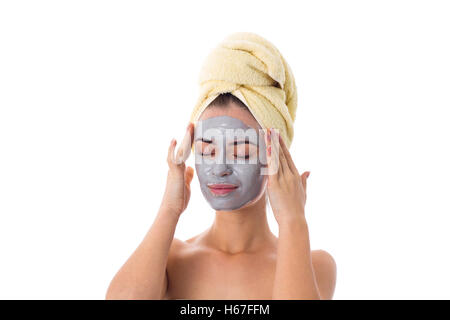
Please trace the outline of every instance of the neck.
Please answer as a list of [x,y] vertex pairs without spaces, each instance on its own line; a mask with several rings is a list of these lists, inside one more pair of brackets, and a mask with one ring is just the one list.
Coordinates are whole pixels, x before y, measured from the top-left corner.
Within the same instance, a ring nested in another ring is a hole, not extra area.
[[212,226],[208,230],[206,236],[211,246],[226,253],[233,254],[247,252],[254,252],[272,243],[275,237],[270,230],[267,219],[266,210],[266,198],[264,195],[254,204],[245,208],[232,211],[216,211],[215,219]]

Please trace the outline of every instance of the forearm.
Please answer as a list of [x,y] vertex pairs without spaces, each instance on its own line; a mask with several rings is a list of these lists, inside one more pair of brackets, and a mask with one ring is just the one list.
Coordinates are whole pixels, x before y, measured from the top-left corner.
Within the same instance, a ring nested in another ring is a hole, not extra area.
[[298,300],[303,299],[320,299],[320,296],[313,269],[308,229],[306,220],[302,214],[298,219],[293,220],[279,224],[279,238],[278,243],[276,268],[273,292],[273,300],[288,299],[294,299]]
[[178,219],[175,215],[162,209],[160,209],[151,227],[140,244],[117,273],[111,282],[106,297],[108,299],[159,299],[163,288],[164,281],[169,250],[172,242]]

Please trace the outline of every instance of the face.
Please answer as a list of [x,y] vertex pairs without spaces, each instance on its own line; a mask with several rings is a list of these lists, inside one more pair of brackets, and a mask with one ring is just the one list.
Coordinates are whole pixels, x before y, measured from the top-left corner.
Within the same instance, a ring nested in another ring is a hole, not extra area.
[[266,176],[261,174],[261,170],[265,165],[265,143],[263,134],[259,126],[249,112],[240,108],[232,112],[234,108],[206,110],[198,122],[194,131],[194,138],[196,170],[203,195],[211,206],[217,211],[229,211],[239,209],[254,202],[261,196],[265,188]]

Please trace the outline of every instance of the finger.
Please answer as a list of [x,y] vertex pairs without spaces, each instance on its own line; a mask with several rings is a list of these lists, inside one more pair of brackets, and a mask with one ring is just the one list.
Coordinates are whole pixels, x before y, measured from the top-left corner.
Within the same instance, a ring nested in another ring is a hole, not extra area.
[[269,154],[268,159],[268,165],[269,175],[277,177],[279,169],[279,154],[278,147],[274,138],[273,133],[273,129],[269,127],[267,134],[267,138],[269,146],[268,149]]
[[308,171],[306,176],[305,183],[305,191],[306,193],[307,185],[307,181],[310,175],[310,172]]
[[189,122],[187,129],[189,132],[191,136],[191,146],[192,146],[194,139],[194,124],[191,122]]
[[264,137],[265,139],[266,147],[266,151],[265,149],[266,155],[267,175],[273,175],[273,171],[271,169],[271,149],[270,128],[266,129]]
[[306,191],[307,183],[308,172],[304,172],[301,176],[301,180],[302,184],[304,190]]
[[278,185],[278,180],[277,176],[278,170],[278,156],[275,150],[275,154],[272,152],[273,148],[271,140],[271,128],[268,128],[266,132],[266,146],[267,168],[267,187],[270,188],[274,186]]
[[186,129],[186,133],[179,148],[177,152],[176,161],[174,161],[178,164],[185,162],[188,158],[191,152],[191,149],[193,141],[193,129],[194,127],[192,123],[189,123]]
[[293,174],[298,174],[297,168],[296,167],[293,161],[289,151],[283,139],[280,134],[280,142],[281,148],[285,157],[287,164],[290,170]]
[[169,165],[169,173],[176,173],[177,177],[178,176],[184,177],[183,176],[185,169],[185,165],[183,161],[181,164],[177,164],[175,160],[175,156],[174,152],[177,142],[175,139],[172,139],[171,143],[169,147],[167,158],[167,161]]
[[277,161],[278,167],[277,175],[280,179],[284,174],[284,172],[287,168],[286,169],[287,164],[282,151],[280,147],[279,138],[279,133],[274,130],[271,130],[272,134],[271,136],[272,146],[272,152],[276,157],[278,159],[273,161]]
[[185,181],[187,186],[190,186],[190,184],[193,178],[194,174],[194,169],[192,167],[188,166],[185,171]]
[[175,139],[172,139],[169,146],[167,156],[167,162],[171,167],[174,163],[174,150],[177,143]]

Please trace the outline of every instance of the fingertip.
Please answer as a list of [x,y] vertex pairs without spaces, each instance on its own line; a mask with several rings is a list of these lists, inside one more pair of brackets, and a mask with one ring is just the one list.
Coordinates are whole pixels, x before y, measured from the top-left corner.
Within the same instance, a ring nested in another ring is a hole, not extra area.
[[193,167],[187,166],[185,176],[189,185],[192,180],[194,175],[194,169],[192,168]]
[[190,123],[187,125],[186,131],[187,131],[191,134],[193,134],[194,128],[194,124],[192,122],[188,122]]
[[171,152],[169,151],[173,150],[174,146],[174,139],[171,139],[169,144],[168,151]]

